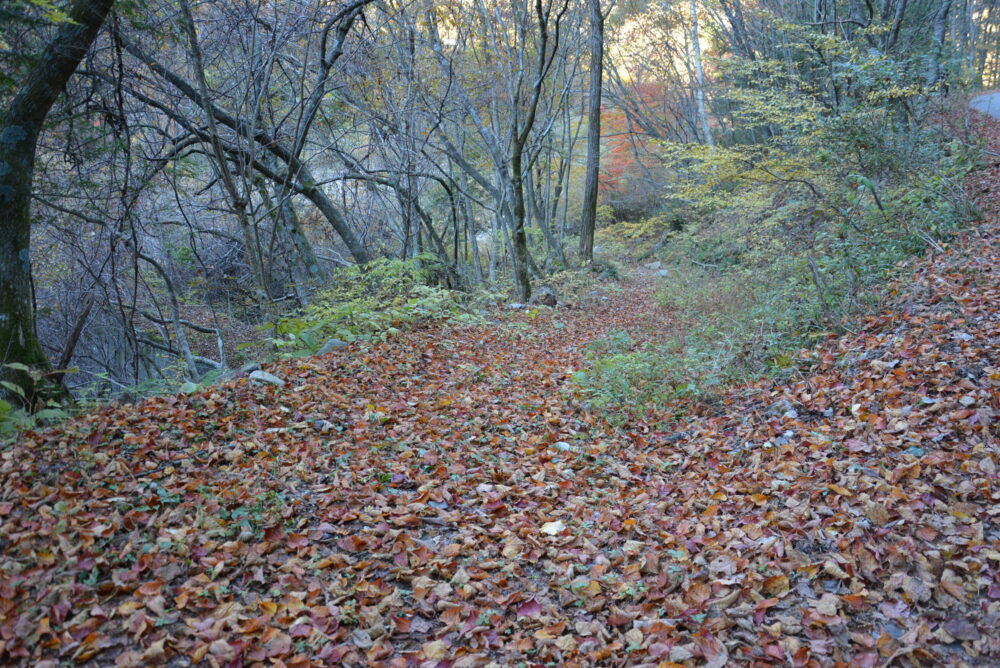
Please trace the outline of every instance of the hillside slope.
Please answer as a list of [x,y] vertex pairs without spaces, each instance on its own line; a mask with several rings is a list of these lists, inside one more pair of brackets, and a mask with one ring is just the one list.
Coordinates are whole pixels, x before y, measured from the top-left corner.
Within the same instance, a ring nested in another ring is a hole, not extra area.
[[89,415],[0,451],[0,662],[40,666],[61,663],[207,665],[543,665],[756,666],[995,665],[1000,661],[1000,428],[1000,161],[977,174],[970,185],[988,212],[987,221],[909,269],[886,309],[852,335],[830,340],[813,353],[814,367],[797,383],[739,386],[713,404],[681,403],[664,408],[664,422],[614,427],[574,403],[568,376],[583,364],[582,345],[617,329],[649,328],[661,317],[641,283],[593,310],[500,315],[496,327],[412,331],[364,353],[351,349],[270,367],[286,387],[255,386],[242,379],[205,393],[156,399]]

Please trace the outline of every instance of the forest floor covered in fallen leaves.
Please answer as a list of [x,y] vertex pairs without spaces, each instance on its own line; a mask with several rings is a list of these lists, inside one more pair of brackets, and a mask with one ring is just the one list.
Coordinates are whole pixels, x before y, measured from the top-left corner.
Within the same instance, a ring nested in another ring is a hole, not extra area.
[[[711,403],[680,402],[664,408],[662,419],[616,426],[578,406],[569,376],[584,365],[584,345],[618,329],[654,335],[662,320],[641,274],[604,305],[588,309],[497,313],[494,327],[420,328],[364,352],[352,348],[268,367],[288,382],[281,390],[240,379],[205,392],[107,408],[0,450],[0,663],[48,666],[71,662],[101,665],[528,665],[765,666],[998,665],[1000,661],[1000,410],[1000,158],[969,181],[988,219],[906,269],[880,313],[810,352],[800,380],[735,387]],[[985,127],[1000,148],[995,123]]]

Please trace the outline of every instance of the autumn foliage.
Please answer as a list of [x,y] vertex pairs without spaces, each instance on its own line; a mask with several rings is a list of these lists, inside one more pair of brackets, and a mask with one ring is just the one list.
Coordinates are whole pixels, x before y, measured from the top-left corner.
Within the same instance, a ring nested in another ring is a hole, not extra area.
[[602,307],[499,315],[491,327],[419,328],[379,345],[277,363],[270,370],[288,382],[281,390],[240,379],[208,391],[104,409],[43,433],[31,433],[0,451],[0,662],[24,665],[88,664],[323,665],[525,665],[772,666],[991,665],[1000,660],[1000,554],[997,411],[1000,392],[1000,230],[996,205],[1000,164],[995,159],[971,180],[970,190],[988,209],[988,221],[906,271],[881,311],[852,332],[804,353],[804,374],[792,384],[759,383],[732,388],[711,404],[677,401],[652,418],[616,427],[576,403],[568,378],[583,362],[580,344],[616,330],[650,331],[663,318],[640,279]]

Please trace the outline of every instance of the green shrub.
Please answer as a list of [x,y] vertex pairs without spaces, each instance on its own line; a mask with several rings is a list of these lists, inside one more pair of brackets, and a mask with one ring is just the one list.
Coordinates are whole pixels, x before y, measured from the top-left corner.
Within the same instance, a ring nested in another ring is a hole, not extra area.
[[635,223],[620,223],[599,231],[599,241],[618,254],[644,256],[635,250],[654,248],[667,271],[657,289],[658,304],[682,333],[677,340],[614,349],[617,332],[594,348],[588,367],[574,378],[593,406],[636,412],[679,395],[712,393],[725,384],[769,373],[794,374],[797,350],[834,331],[879,302],[879,286],[891,277],[903,260],[937,244],[978,215],[961,186],[976,154],[930,125],[915,123],[911,113],[920,88],[899,84],[886,97],[879,79],[890,64],[861,52],[853,56],[858,85],[871,85],[871,95],[859,94],[852,106],[830,111],[817,104],[791,71],[778,62],[729,64],[723,74],[758,81],[765,75],[774,85],[729,91],[737,126],[729,141],[712,147],[696,144],[662,144],[674,180],[663,196],[674,212]]
[[429,284],[439,274],[441,266],[434,255],[422,255],[411,260],[379,259],[364,267],[351,267],[340,270],[334,277],[331,286],[315,295],[313,300],[300,314],[279,319],[272,325],[274,334],[271,341],[281,355],[292,356],[313,353],[332,337],[350,342],[361,339],[379,342],[414,324],[429,320],[467,321],[476,319],[463,310],[459,293]]

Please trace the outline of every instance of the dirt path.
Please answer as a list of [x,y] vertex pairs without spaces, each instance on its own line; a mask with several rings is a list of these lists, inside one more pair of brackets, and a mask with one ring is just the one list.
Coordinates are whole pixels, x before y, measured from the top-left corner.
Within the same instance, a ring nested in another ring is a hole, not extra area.
[[[913,269],[892,306],[854,334],[818,349],[813,370],[798,384],[739,386],[713,406],[682,403],[664,407],[663,421],[615,428],[575,403],[568,376],[583,365],[583,345],[616,329],[643,329],[658,320],[649,291],[638,281],[593,310],[505,313],[488,327],[413,330],[364,354],[351,350],[274,366],[286,388],[257,387],[240,380],[210,392],[106,410],[0,451],[0,662],[45,665],[72,660],[102,664],[443,665],[794,665],[799,666],[996,665],[1000,658],[1000,500],[998,432],[1000,373],[1000,240],[995,209],[990,220]],[[998,200],[995,165],[972,182],[985,203]]]

